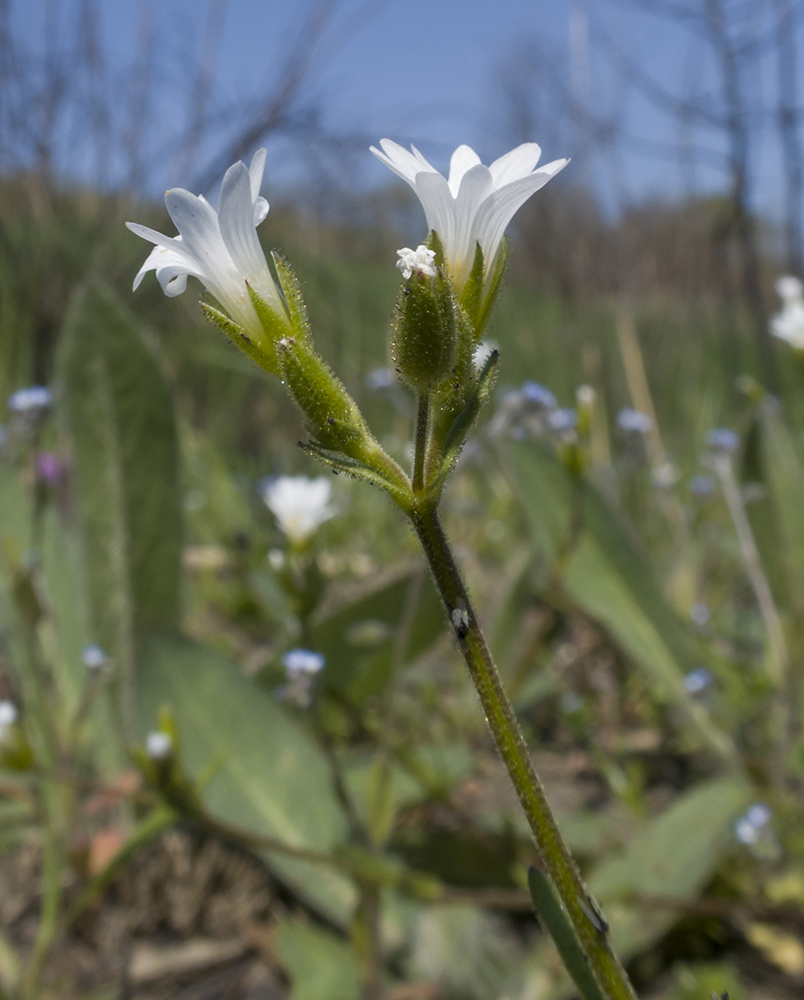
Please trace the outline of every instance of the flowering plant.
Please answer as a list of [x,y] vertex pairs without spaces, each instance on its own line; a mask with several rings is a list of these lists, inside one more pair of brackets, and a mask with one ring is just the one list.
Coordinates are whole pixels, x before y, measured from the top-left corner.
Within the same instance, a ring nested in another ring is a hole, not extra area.
[[[183,292],[188,275],[198,277],[226,312],[205,303],[204,312],[247,354],[269,373],[279,375],[303,414],[310,434],[305,450],[331,467],[382,488],[411,522],[427,558],[447,616],[537,844],[548,879],[533,874],[530,890],[584,998],[632,999],[633,991],[605,936],[608,925],[581,877],[559,832],[438,516],[442,490],[492,385],[500,352],[478,349],[500,288],[507,254],[502,235],[518,208],[568,163],[560,159],[536,170],[541,151],[535,143],[524,144],[485,167],[469,146],[458,147],[446,179],[414,148],[411,153],[387,139],[373,153],[414,188],[422,203],[430,230],[426,244],[398,251],[403,280],[394,313],[391,347],[397,373],[418,398],[412,469],[408,475],[374,438],[355,402],[315,349],[299,286],[289,264],[273,255],[279,285],[274,284],[255,232],[268,207],[258,193],[266,154],[256,153],[250,170],[238,162],[224,176],[218,213],[203,199],[180,189],[167,192],[166,203],[180,235],[172,238],[129,223],[129,228],[156,245],[135,279],[135,289],[147,271],[154,269],[167,295]],[[306,481],[279,480],[266,486],[263,497],[292,541],[304,539],[328,514],[328,490]],[[573,436],[575,412],[550,409],[549,420],[555,430]]]

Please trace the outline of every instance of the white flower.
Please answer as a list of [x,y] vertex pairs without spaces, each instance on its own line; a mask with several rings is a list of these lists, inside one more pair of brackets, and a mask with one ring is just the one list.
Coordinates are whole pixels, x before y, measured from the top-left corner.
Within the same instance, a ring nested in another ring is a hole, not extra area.
[[284,303],[270,272],[255,229],[268,214],[269,204],[259,193],[265,165],[266,151],[260,148],[255,154],[248,169],[241,160],[229,168],[222,181],[218,213],[202,195],[196,196],[181,188],[169,189],[164,197],[167,209],[179,232],[177,237],[168,237],[146,226],[127,222],[129,230],[156,245],[135,277],[133,287],[135,291],[147,272],[154,269],[165,295],[177,296],[186,290],[188,275],[199,279],[235,322],[258,337],[262,334],[262,327],[248,293],[246,281],[272,309],[285,315]]
[[290,678],[302,675],[316,674],[325,666],[325,658],[321,653],[301,648],[294,648],[283,654],[282,661]]
[[101,669],[107,662],[107,656],[101,647],[95,644],[91,644],[86,646],[82,652],[82,661],[87,670],[94,671]]
[[632,408],[626,408],[619,411],[616,420],[618,426],[621,430],[638,434],[647,434],[653,429],[653,420],[650,415]]
[[290,477],[282,476],[277,478],[263,481],[260,487],[262,498],[274,515],[283,533],[293,542],[302,542],[312,535],[323,522],[333,516],[335,511],[330,505],[332,489],[331,481],[325,477],[310,478],[303,476]]
[[18,713],[16,707],[11,701],[5,700],[0,700],[0,741],[4,738],[7,730],[15,723],[18,717]]
[[163,760],[170,756],[173,749],[173,742],[171,736],[167,733],[163,731],[154,731],[149,733],[146,739],[146,752],[148,757],[153,760]]
[[799,279],[792,276],[784,276],[776,282],[776,289],[783,303],[782,311],[771,318],[770,325],[771,334],[786,341],[793,347],[799,349],[804,349],[804,287]]
[[9,398],[7,404],[12,411],[23,414],[33,414],[50,406],[53,398],[50,390],[43,386],[32,386],[15,391]]
[[402,271],[404,279],[410,278],[414,270],[422,273],[429,277],[435,277],[436,269],[434,265],[435,252],[427,248],[424,244],[420,244],[417,249],[403,248],[397,251],[399,259],[395,265]]
[[557,160],[535,170],[542,151],[536,143],[523,144],[498,159],[488,167],[484,166],[475,152],[466,145],[459,146],[452,155],[448,180],[441,174],[412,146],[410,152],[391,140],[384,139],[379,143],[383,151],[370,147],[374,155],[411,186],[419,197],[425,212],[428,228],[436,231],[443,245],[446,264],[459,289],[471,271],[477,243],[481,245],[487,270],[491,268],[505,230],[512,217],[528,198],[542,187],[568,163],[567,159]]

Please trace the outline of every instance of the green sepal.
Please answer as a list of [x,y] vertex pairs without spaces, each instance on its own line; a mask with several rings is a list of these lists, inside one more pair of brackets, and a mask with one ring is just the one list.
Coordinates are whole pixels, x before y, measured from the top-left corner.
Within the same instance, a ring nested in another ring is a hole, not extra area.
[[265,344],[256,341],[249,337],[240,326],[219,310],[207,303],[201,301],[200,306],[206,318],[220,328],[226,336],[257,365],[270,374],[275,375],[281,375],[281,367],[276,353],[270,353]]
[[310,340],[310,330],[306,307],[304,303],[299,282],[289,262],[280,254],[273,252],[272,257],[281,288],[287,305],[290,323],[295,339]]
[[444,437],[441,447],[442,460],[438,474],[433,481],[432,488],[440,489],[448,474],[455,462],[482,407],[488,399],[496,376],[499,352],[495,350],[489,355],[479,375],[474,389],[464,406],[452,421]]
[[426,243],[427,248],[435,253],[434,263],[439,269],[445,269],[445,261],[443,244],[440,237],[435,230],[430,230]]
[[412,496],[410,489],[392,481],[381,473],[356,460],[330,451],[313,442],[300,443],[301,449],[314,458],[333,469],[336,473],[343,473],[357,479],[364,481],[381,489],[390,494],[398,506],[406,510],[410,507]]
[[461,306],[474,328],[475,344],[479,338],[478,330],[478,319],[480,312],[485,280],[485,264],[483,252],[479,243],[477,241],[472,269],[461,292],[460,299]]
[[583,1000],[606,1000],[606,995],[599,986],[582,948],[576,932],[558,894],[547,877],[535,867],[531,867],[528,872],[528,884],[535,908],[540,920],[551,936],[566,968],[572,977]]
[[479,311],[475,325],[475,335],[479,341],[489,321],[501,287],[509,261],[510,251],[510,241],[506,235],[502,240],[499,247],[483,301]]
[[308,430],[323,448],[342,453],[363,463],[368,456],[371,436],[356,403],[329,367],[307,342],[286,338],[279,342],[282,371],[290,391],[306,418]]
[[[250,299],[259,319],[267,340],[263,344],[267,354],[276,357],[276,344],[281,338],[289,335],[292,329],[288,315],[283,306],[280,311],[271,306],[247,280],[246,285]],[[277,357],[277,374],[280,366]]]
[[448,375],[454,364],[457,334],[458,316],[451,281],[444,271],[438,270],[433,278],[421,272],[416,272],[400,287],[393,319],[392,354],[397,372],[406,383],[417,391],[431,391]]

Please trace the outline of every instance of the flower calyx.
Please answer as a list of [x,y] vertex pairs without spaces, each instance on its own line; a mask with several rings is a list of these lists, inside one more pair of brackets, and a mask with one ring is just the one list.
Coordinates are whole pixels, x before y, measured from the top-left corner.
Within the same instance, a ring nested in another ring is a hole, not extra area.
[[422,245],[415,251],[398,251],[410,254],[410,258],[401,258],[399,264],[405,264],[405,280],[399,291],[392,326],[392,355],[396,369],[402,380],[417,392],[431,392],[448,376],[455,364],[461,320],[459,307],[448,275],[434,263],[436,252]]

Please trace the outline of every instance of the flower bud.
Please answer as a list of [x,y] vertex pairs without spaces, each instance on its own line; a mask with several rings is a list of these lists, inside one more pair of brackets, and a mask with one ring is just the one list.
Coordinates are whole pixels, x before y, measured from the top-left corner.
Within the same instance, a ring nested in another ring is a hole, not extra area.
[[410,276],[400,290],[394,320],[392,353],[397,370],[404,381],[417,391],[431,391],[449,374],[455,362],[457,333],[456,307],[450,282],[443,272],[428,268],[410,271]]
[[293,338],[283,338],[278,344],[283,373],[289,389],[307,419],[308,429],[319,445],[328,450],[340,452],[360,462],[366,462],[373,449],[371,435],[355,402],[325,362],[316,353],[308,342]]

